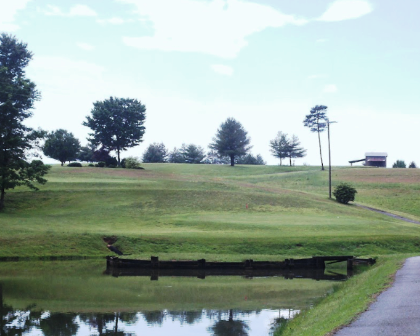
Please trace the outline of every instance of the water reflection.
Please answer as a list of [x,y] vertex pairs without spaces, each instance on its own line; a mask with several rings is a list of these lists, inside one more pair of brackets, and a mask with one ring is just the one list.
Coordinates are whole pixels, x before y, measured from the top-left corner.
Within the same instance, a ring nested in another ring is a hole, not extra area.
[[[276,329],[294,316],[298,312],[289,310],[289,317],[275,316],[283,311],[278,312],[270,310],[244,311],[231,309],[225,310],[179,311],[150,311],[131,313],[62,313],[40,312],[30,310],[15,310],[8,305],[6,314],[3,305],[1,320],[1,336],[30,336],[34,335],[55,336],[113,335],[117,336],[148,335],[169,335],[173,334],[194,335],[234,336],[265,335],[273,334]],[[266,326],[261,325],[261,321],[270,321]],[[176,332],[178,327],[180,331]]]
[[[268,335],[283,325],[302,309],[308,308],[333,289],[334,281],[316,281],[309,279],[309,274],[303,273],[272,274],[247,273],[240,276],[219,276],[208,274],[193,274],[189,277],[183,277],[179,274],[143,274],[115,273],[111,270],[104,272],[103,261],[56,262],[20,262],[0,263],[0,335],[43,336],[154,335],[181,335],[185,336],[236,335]],[[314,279],[324,278],[339,280],[348,277],[344,269],[344,274],[329,272],[315,274]],[[153,277],[160,281],[149,281]]]

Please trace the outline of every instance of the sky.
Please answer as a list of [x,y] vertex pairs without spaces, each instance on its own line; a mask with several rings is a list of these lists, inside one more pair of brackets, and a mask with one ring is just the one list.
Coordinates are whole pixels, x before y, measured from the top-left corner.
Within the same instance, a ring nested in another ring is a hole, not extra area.
[[[27,77],[35,82],[42,96],[27,124],[32,127],[53,131],[61,128],[71,132],[86,146],[89,129],[81,124],[91,112],[94,102],[114,97],[139,99],[146,107],[145,133],[141,144],[122,153],[121,157],[134,156],[140,158],[150,143],[164,143],[167,149],[179,148],[184,143],[202,146],[206,151],[221,124],[228,118],[234,118],[241,123],[251,138],[252,154],[260,154],[269,165],[280,163],[270,152],[269,144],[279,131],[298,137],[307,152],[307,157],[295,160],[296,165],[320,165],[318,137],[302,124],[304,119],[314,105],[327,105],[329,119],[336,122],[330,126],[332,165],[349,166],[348,161],[364,158],[366,152],[388,152],[388,168],[397,160],[420,163],[420,93],[420,22],[418,18],[420,4],[419,0],[247,0],[0,0],[0,31],[15,35],[17,39],[26,43],[34,55],[26,71]],[[325,131],[321,136],[324,164],[328,164],[328,139]],[[59,163],[45,157],[46,163]]]

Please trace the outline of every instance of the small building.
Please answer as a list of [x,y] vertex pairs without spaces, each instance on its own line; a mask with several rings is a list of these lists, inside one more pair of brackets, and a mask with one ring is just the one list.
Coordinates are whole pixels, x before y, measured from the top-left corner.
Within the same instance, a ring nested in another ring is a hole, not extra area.
[[382,167],[386,168],[386,165],[387,153],[383,152],[367,152],[364,159],[361,159],[349,161],[350,164],[353,165],[353,163],[361,162],[364,161],[363,165],[373,167]]
[[380,167],[386,167],[387,153],[383,152],[368,152],[366,153],[365,154],[365,166]]

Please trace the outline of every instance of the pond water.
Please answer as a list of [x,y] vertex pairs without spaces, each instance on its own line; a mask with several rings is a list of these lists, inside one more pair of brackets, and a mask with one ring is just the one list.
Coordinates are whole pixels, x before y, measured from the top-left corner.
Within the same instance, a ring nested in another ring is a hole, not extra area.
[[[270,335],[279,326],[286,323],[303,309],[307,309],[333,289],[335,281],[313,280],[308,272],[302,273],[274,274],[270,277],[252,273],[245,276],[185,276],[181,274],[137,275],[111,272],[106,270],[106,263],[102,260],[85,260],[81,261],[19,262],[0,262],[0,326],[2,335],[78,336],[93,335],[188,335],[261,336]],[[346,279],[346,274],[318,272],[312,276],[316,279]]]

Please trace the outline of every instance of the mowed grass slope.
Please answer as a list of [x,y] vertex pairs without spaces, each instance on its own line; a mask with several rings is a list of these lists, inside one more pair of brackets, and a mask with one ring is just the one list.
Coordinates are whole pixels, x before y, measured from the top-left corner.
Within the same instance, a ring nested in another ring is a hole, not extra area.
[[[144,164],[144,170],[109,169],[88,167],[76,168],[54,166],[47,177],[48,182],[38,193],[21,188],[6,193],[6,210],[0,214],[2,233],[0,237],[0,257],[85,256],[103,256],[109,254],[101,237],[114,235],[118,237],[117,246],[136,257],[155,255],[168,258],[196,258],[203,257],[216,260],[240,260],[250,257],[257,259],[278,259],[282,257],[330,254],[378,255],[401,252],[412,253],[420,251],[419,226],[355,207],[342,205],[328,199],[328,171],[321,172],[318,167],[237,166],[170,164]],[[420,220],[419,203],[420,174],[418,169],[402,169],[334,168],[333,175],[334,184],[343,181],[352,183],[358,191],[356,201]]]

